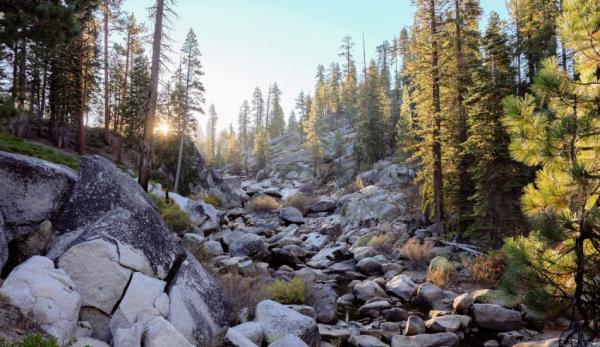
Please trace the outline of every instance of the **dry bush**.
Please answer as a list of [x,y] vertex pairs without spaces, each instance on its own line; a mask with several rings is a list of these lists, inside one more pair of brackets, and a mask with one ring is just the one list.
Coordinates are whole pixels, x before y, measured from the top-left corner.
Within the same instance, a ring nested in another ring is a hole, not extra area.
[[307,199],[305,195],[300,193],[298,193],[287,197],[284,201],[284,205],[294,207],[301,211],[305,209],[307,204]]
[[271,212],[277,210],[280,206],[280,202],[276,199],[270,196],[266,195],[261,195],[254,198],[249,204],[251,209],[256,212]]
[[215,277],[222,287],[224,296],[231,303],[230,318],[230,322],[235,323],[237,320],[237,316],[241,309],[247,308],[253,317],[256,306],[259,302],[267,299],[270,297],[267,289],[266,278],[260,275],[248,276],[244,276],[234,273],[223,273],[225,274],[216,273]]
[[390,255],[392,254],[393,250],[392,246],[394,242],[393,237],[391,233],[383,233],[373,237],[369,240],[368,245],[373,247],[379,254]]
[[435,284],[440,287],[444,287],[451,283],[455,273],[454,267],[448,262],[445,262],[440,265],[434,268],[429,268],[427,275],[427,280]]
[[403,245],[401,249],[401,254],[408,260],[410,269],[422,269],[427,267],[429,259],[430,259],[433,246],[432,242],[427,241],[421,242],[415,239],[410,239]]
[[215,207],[216,208],[220,208],[222,203],[219,197],[209,194],[203,197],[204,202],[205,202]]
[[503,250],[491,252],[486,255],[479,256],[466,264],[466,265],[470,272],[472,277],[476,282],[488,284],[498,282],[503,275],[507,262],[507,256]]

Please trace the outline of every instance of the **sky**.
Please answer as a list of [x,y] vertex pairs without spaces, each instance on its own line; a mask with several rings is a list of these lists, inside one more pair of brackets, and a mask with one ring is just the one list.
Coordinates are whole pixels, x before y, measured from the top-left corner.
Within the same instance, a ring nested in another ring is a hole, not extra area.
[[[375,54],[375,47],[385,40],[392,40],[402,29],[411,25],[414,9],[410,0],[177,0],[174,9],[178,17],[173,19],[173,28],[169,35],[172,39],[173,60],[178,61],[177,54],[189,30],[193,29],[198,39],[204,73],[202,80],[205,87],[206,111],[213,102],[219,117],[218,128],[223,129],[231,123],[236,126],[240,106],[244,99],[250,100],[254,87],[259,86],[265,96],[270,82],[276,82],[282,91],[282,106],[287,118],[294,105],[294,99],[301,90],[312,93],[317,65],[322,64],[327,66],[334,61],[341,61],[338,56],[341,39],[346,35],[350,35],[356,44],[354,54],[358,61],[362,62],[362,33],[364,32],[367,60]],[[153,4],[153,0],[126,0],[123,9],[150,25],[147,8]],[[481,0],[485,20],[490,11],[497,11],[503,19],[508,17],[504,0]],[[206,116],[199,115],[199,124],[205,129]]]

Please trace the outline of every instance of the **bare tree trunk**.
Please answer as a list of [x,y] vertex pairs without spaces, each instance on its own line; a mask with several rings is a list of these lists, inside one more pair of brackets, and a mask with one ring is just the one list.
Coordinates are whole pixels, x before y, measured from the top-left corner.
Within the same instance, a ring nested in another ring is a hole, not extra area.
[[160,65],[160,55],[161,43],[163,35],[162,31],[163,27],[164,0],[156,0],[156,12],[155,25],[153,37],[153,47],[151,69],[150,91],[146,105],[146,112],[144,133],[144,137],[141,152],[139,170],[139,183],[146,192],[148,185],[149,175],[152,163],[153,150],[152,146],[155,118],[157,99]]
[[435,0],[429,0],[429,6],[430,27],[432,42],[432,58],[431,62],[432,86],[433,116],[433,127],[432,150],[434,166],[433,171],[434,210],[434,221],[438,226],[438,228],[442,228],[443,213],[442,186],[443,183],[441,145],[440,141],[441,125],[440,87],[440,80],[439,73],[437,28],[436,17]]
[[47,80],[47,66],[44,62],[43,78],[41,90],[41,94],[40,101],[38,107],[38,118],[39,122],[38,129],[38,136],[42,137],[42,131],[43,127],[42,125],[44,113],[45,105],[46,90]]
[[104,42],[104,122],[105,120],[104,129],[104,140],[105,144],[109,144],[109,136],[110,112],[110,102],[109,79],[109,73],[108,52],[109,30],[109,7],[108,0],[104,0],[103,8]]
[[173,192],[177,193],[178,191],[180,176],[182,160],[183,147],[185,135],[182,131],[180,138],[178,157],[176,174],[174,188]]

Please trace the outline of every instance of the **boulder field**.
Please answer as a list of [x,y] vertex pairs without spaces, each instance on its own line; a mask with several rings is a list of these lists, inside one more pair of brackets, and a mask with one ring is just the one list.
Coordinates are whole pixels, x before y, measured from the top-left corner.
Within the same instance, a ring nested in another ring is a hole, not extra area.
[[[60,344],[126,347],[232,346],[245,347],[268,346],[365,346],[552,346],[556,340],[533,342],[528,310],[516,300],[509,300],[491,289],[462,291],[439,286],[426,280],[427,267],[452,267],[454,283],[468,282],[469,273],[459,260],[470,255],[440,241],[432,226],[423,224],[411,196],[413,169],[384,160],[358,176],[361,183],[353,192],[313,186],[299,167],[266,176],[263,171],[257,178],[230,176],[221,178],[217,171],[203,172],[203,191],[219,197],[224,203],[217,207],[172,193],[168,194],[190,217],[193,227],[179,235],[169,230],[149,196],[139,186],[134,178],[100,156],[82,156],[80,172],[28,157],[0,152],[0,202],[0,265],[3,281],[0,287],[0,315],[16,319],[0,319],[0,337],[17,340],[30,331],[55,336]],[[291,299],[264,292],[275,281],[303,284],[301,296]],[[430,245],[420,267],[400,249],[408,242]],[[252,199],[263,196],[273,198],[278,204],[267,210],[252,209]],[[153,186],[152,193],[164,195],[159,186]],[[222,280],[235,275],[233,282]]]

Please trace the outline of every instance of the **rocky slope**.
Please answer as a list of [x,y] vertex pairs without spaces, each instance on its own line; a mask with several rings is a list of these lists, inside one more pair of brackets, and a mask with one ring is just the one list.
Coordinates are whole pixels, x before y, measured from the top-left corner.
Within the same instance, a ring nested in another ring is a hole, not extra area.
[[[407,242],[430,245],[423,265],[452,264],[456,284],[470,279],[460,260],[469,254],[441,242],[421,220],[411,168],[388,161],[379,162],[372,170],[360,174],[356,190],[350,191],[311,182],[309,162],[292,159],[305,156],[285,148],[283,139],[273,167],[254,178],[228,176],[222,179],[216,171],[205,172],[202,191],[219,197],[223,204],[220,208],[173,194],[168,195],[190,215],[194,227],[180,237],[168,230],[151,201],[132,179],[102,157],[83,157],[80,174],[45,162],[0,152],[0,181],[6,189],[0,190],[0,253],[4,279],[0,292],[8,304],[0,306],[0,314],[15,312],[30,317],[35,328],[66,342],[75,338],[76,345],[107,346],[333,346],[554,346],[556,339],[538,343],[522,342],[536,337],[530,328],[528,311],[521,305],[486,289],[467,292],[442,288],[426,280],[426,269],[413,269],[415,260],[400,250]],[[304,302],[284,304],[249,291],[279,280],[289,281],[300,278],[305,288]],[[276,205],[260,206],[256,202],[266,195],[274,200]],[[0,336],[11,329],[11,323],[0,319]],[[235,274],[233,284],[222,279]],[[161,194],[160,187],[154,187],[154,193]],[[20,338],[12,332],[7,338]]]

